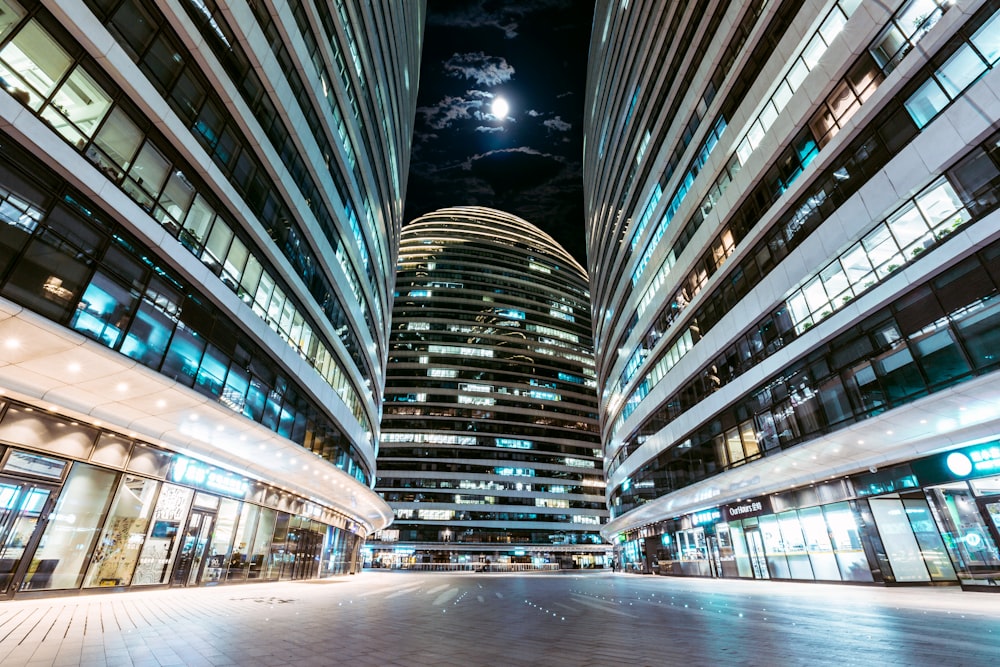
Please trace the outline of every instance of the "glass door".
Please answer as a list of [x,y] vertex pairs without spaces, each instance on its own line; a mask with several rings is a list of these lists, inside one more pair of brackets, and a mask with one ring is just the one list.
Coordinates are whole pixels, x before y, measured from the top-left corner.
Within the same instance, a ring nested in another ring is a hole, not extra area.
[[[42,519],[48,515],[55,494],[53,488],[8,478],[0,478],[0,594],[13,593],[30,561],[23,557],[32,555],[46,523]],[[36,569],[51,572],[58,560],[38,562]],[[35,576],[44,576],[46,572],[36,572]]]
[[173,573],[172,582],[173,586],[194,586],[198,584],[203,570],[210,544],[214,522],[214,513],[209,513],[196,510],[192,510],[185,535],[182,540],[177,562]]
[[750,557],[750,563],[754,578],[761,579],[770,579],[763,542],[759,530],[755,527],[753,528],[747,528],[745,534],[747,540]]

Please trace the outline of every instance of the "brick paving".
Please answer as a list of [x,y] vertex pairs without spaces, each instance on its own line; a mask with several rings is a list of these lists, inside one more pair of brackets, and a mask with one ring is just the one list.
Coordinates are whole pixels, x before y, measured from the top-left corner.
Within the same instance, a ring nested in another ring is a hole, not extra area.
[[956,588],[885,588],[748,581],[685,579],[617,574],[608,572],[516,575],[374,572],[330,580],[82,596],[0,602],[0,666],[108,666],[405,665],[409,666],[536,665],[578,667],[620,665],[877,665],[994,666],[1000,663],[1000,594],[962,592]]

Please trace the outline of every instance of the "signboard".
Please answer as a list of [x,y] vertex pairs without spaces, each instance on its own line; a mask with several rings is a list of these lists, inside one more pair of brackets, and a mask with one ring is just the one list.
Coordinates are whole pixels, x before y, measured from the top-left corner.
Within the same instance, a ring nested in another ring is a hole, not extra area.
[[759,497],[745,499],[736,503],[729,504],[722,507],[723,520],[728,521],[760,516],[761,515],[774,513],[773,512],[770,496],[763,496]]
[[198,487],[206,490],[242,498],[246,495],[249,487],[248,483],[244,478],[214,467],[180,456],[175,456],[171,465],[170,478],[174,482]]
[[911,463],[910,466],[922,486],[981,476],[1000,474],[1000,441],[994,440],[974,446],[967,447],[942,454],[917,460]]

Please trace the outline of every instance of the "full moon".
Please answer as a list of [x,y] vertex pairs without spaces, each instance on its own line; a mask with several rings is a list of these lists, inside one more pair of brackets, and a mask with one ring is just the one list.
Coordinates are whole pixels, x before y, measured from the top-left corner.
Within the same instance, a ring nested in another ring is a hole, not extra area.
[[494,98],[491,108],[492,114],[495,117],[500,120],[504,120],[507,116],[509,110],[509,106],[505,99],[499,96]]

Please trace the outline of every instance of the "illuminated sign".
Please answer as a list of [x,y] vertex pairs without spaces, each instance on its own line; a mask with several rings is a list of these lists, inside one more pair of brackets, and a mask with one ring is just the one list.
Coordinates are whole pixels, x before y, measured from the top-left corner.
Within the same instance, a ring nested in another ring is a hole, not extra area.
[[949,453],[945,460],[945,465],[950,472],[959,477],[965,477],[972,474],[989,474],[1000,471],[1000,443],[994,442],[982,446]]
[[249,486],[244,478],[181,456],[175,456],[171,467],[170,479],[175,482],[200,487],[207,490],[240,497],[246,496]]
[[736,503],[727,505],[722,508],[724,516],[726,520],[733,520],[758,516],[772,513],[772,505],[768,496],[753,498],[746,499]]
[[699,525],[717,522],[721,517],[721,513],[717,508],[696,513],[692,515],[692,520],[695,525]]

